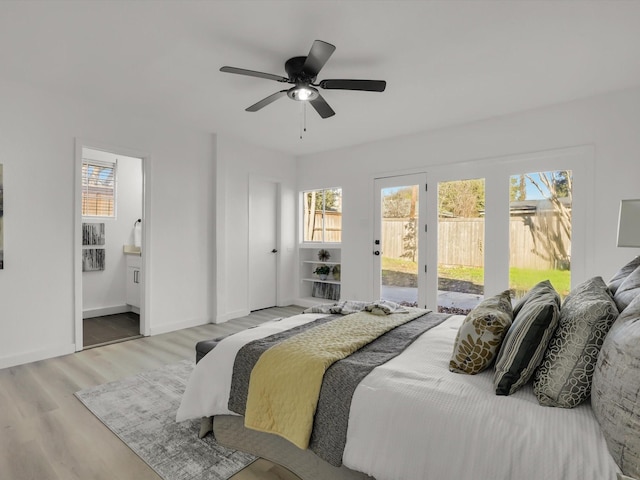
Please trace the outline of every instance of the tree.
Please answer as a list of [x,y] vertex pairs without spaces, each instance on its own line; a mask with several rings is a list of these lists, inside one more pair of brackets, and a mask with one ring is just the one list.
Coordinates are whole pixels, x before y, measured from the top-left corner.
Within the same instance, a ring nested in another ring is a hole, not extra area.
[[[410,217],[412,209],[412,187],[406,187],[399,189],[393,193],[384,195],[382,200],[383,218],[406,218]],[[413,210],[415,213],[415,207],[414,205]]]
[[472,218],[478,218],[484,210],[485,204],[485,184],[484,179],[473,179],[445,182],[440,182],[438,191],[439,215],[442,216],[450,215],[455,217]]
[[526,179],[524,174],[517,176],[510,176],[510,201],[522,201],[526,200]]
[[572,192],[572,182],[571,171],[555,171],[526,175],[527,179],[537,189],[541,196],[549,201],[552,207],[552,211],[547,213],[541,212],[536,212],[536,223],[530,219],[525,221],[530,230],[534,243],[534,253],[547,260],[557,269],[568,269],[570,264],[571,214]]
[[404,224],[404,229],[405,233],[403,237],[403,252],[400,257],[406,258],[414,263],[416,261],[417,247],[417,238],[416,223],[417,223],[415,218],[412,218]]

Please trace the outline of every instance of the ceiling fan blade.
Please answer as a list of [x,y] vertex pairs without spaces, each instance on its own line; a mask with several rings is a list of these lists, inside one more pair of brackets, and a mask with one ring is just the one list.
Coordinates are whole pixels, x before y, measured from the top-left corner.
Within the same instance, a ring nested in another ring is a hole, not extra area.
[[334,111],[319,93],[316,99],[309,101],[313,107],[322,118],[327,118],[336,115]]
[[280,82],[287,82],[290,80],[288,78],[277,75],[239,68],[227,66],[220,67],[221,72],[237,74],[255,77],[268,79],[273,80]]
[[386,87],[386,81],[380,80],[365,80],[343,79],[330,79],[328,80],[324,80],[319,83],[319,86],[324,89],[358,90],[363,91],[383,92]]
[[255,112],[272,103],[286,94],[288,90],[282,90],[271,95],[265,98],[245,109],[247,111],[251,112]]
[[316,77],[327,61],[336,49],[334,45],[328,43],[320,40],[315,40],[306,59],[302,70],[307,73],[312,77]]

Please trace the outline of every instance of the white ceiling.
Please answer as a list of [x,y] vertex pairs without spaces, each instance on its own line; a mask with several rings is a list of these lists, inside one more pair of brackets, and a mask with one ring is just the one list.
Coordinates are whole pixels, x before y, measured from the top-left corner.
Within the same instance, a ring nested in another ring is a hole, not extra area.
[[[168,117],[195,128],[236,136],[248,142],[296,154],[312,153],[430,129],[439,128],[640,85],[640,1],[482,1],[238,1],[0,1],[0,77],[86,98],[99,108],[120,108],[146,115]],[[283,84],[263,79],[220,73],[223,64],[286,76],[283,63],[292,56],[306,55],[314,39],[321,39],[338,47],[318,77],[381,79],[388,81],[385,93],[337,91],[320,91],[337,114],[323,121],[311,107],[307,111],[307,133],[300,141],[301,105],[285,97],[253,114],[243,109],[282,88]]]

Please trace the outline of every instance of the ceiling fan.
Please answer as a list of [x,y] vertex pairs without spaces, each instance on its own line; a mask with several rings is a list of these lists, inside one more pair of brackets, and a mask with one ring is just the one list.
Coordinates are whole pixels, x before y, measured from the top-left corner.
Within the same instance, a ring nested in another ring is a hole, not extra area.
[[320,94],[316,86],[323,89],[352,90],[382,92],[386,87],[386,80],[330,79],[315,83],[319,73],[337,47],[321,40],[315,40],[307,56],[293,57],[286,61],[285,67],[288,77],[228,66],[223,66],[220,71],[230,73],[245,75],[277,81],[283,83],[294,84],[291,88],[279,91],[246,108],[246,111],[255,112],[270,104],[276,100],[286,95],[290,98],[297,101],[308,101],[323,119],[335,115],[334,111]]

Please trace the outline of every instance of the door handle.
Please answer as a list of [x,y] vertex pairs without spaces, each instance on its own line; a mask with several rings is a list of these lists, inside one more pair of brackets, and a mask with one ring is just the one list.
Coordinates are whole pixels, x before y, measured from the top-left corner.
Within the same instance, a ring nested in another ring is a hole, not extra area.
[[381,255],[380,254],[380,251],[377,250],[372,253],[377,256]]
[[277,253],[278,251],[278,250],[274,248],[275,249],[272,249],[271,253]]

